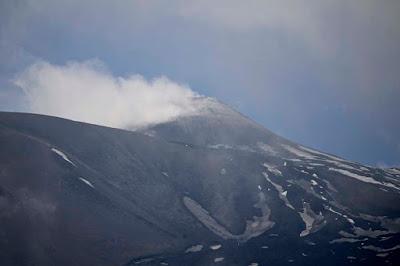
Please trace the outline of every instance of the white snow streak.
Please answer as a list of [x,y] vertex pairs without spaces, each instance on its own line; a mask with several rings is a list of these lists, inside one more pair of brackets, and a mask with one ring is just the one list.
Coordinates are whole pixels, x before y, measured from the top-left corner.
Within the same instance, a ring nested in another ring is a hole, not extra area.
[[350,218],[346,215],[334,210],[329,206],[324,206],[325,208],[326,209],[340,216],[341,216],[346,219],[349,223],[353,224],[355,223],[353,219]]
[[85,179],[81,177],[79,177],[80,180],[91,187],[94,188],[94,185],[93,187],[92,183]]
[[309,153],[296,148],[292,146],[286,145],[282,145],[283,147],[284,148],[291,153],[299,157],[301,157],[307,159],[315,159],[317,158],[313,155]]
[[73,165],[74,166],[76,166],[64,153],[60,151],[55,148],[52,148],[51,150],[61,157],[66,161]]
[[262,174],[263,174],[267,181],[273,185],[278,192],[278,195],[280,199],[284,202],[286,206],[294,210],[294,207],[291,205],[286,196],[287,195],[287,191],[284,191],[282,187],[282,186],[278,185],[280,184],[275,183],[269,178],[267,173],[263,172]]
[[228,231],[225,227],[220,224],[212,217],[208,211],[204,209],[201,205],[192,199],[186,196],[183,199],[184,204],[193,215],[206,227],[211,231],[217,235],[224,239],[234,239],[239,241],[244,242],[252,238],[260,235],[274,226],[275,223],[269,220],[271,212],[267,204],[265,195],[261,192],[259,192],[259,201],[253,206],[261,210],[262,216],[254,216],[252,220],[247,220],[245,229],[243,233],[238,235],[235,235]]
[[217,244],[215,245],[211,245],[210,248],[212,250],[217,250],[221,248],[223,246],[221,244]]
[[203,245],[197,244],[199,245],[195,245],[190,247],[186,249],[185,253],[188,253],[199,252],[203,249]]
[[373,245],[367,245],[369,246],[364,246],[361,248],[366,249],[378,252],[388,252],[393,251],[397,249],[400,249],[400,245],[397,245],[391,248],[384,249],[379,247],[371,246]]
[[400,190],[398,187],[391,183],[385,182],[380,182],[372,178],[373,177],[364,176],[354,173],[350,172],[346,170],[333,168],[329,168],[330,171],[335,171],[340,173],[349,177],[351,177],[363,182],[368,183],[379,185],[382,185],[388,187],[393,188],[397,190]]
[[217,257],[219,258],[215,258],[214,261],[216,263],[221,262],[225,259],[222,257]]
[[276,167],[267,163],[263,163],[263,165],[269,172],[274,174],[277,175],[282,176],[282,172],[280,170],[276,169]]

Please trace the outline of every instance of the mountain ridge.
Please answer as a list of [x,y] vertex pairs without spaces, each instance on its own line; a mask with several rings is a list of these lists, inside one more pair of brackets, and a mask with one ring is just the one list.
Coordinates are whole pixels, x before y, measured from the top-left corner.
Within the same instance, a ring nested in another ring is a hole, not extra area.
[[39,115],[10,113],[0,113],[0,161],[1,171],[0,198],[3,205],[0,223],[5,230],[0,236],[0,262],[6,265],[18,265],[16,256],[22,258],[19,264],[24,265],[31,262],[43,265],[94,265],[167,265],[249,265],[253,263],[273,265],[314,265],[321,262],[326,265],[383,264],[392,265],[399,259],[400,206],[394,203],[400,200],[400,173],[369,167],[295,144],[276,135],[244,117],[233,121],[211,115],[185,117],[134,132]]

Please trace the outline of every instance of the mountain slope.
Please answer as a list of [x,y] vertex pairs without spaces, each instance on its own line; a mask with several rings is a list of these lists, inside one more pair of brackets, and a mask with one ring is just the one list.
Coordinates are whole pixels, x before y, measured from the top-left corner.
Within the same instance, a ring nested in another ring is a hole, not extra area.
[[207,108],[198,114],[150,127],[139,132],[133,132],[80,123],[58,118],[30,114],[0,113],[0,261],[2,265],[168,265],[270,265],[315,265],[320,262],[325,265],[346,264],[375,265],[380,264],[395,265],[400,255],[400,173],[392,169],[385,170],[368,167],[300,146],[278,136],[216,101],[211,101]]

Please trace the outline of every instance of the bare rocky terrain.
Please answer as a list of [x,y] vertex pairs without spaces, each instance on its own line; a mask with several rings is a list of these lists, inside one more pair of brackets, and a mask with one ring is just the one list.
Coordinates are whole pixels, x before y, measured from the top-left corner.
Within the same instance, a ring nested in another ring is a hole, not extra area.
[[264,265],[398,265],[400,258],[400,169],[381,169],[363,165],[299,145],[278,136],[233,110],[215,101],[204,112],[137,131],[120,130],[41,115],[0,112],[0,265]]

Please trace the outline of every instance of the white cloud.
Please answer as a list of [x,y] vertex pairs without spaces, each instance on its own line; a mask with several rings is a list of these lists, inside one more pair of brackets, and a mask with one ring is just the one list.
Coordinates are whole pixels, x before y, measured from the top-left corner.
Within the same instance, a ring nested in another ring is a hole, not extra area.
[[28,108],[31,112],[62,117],[74,120],[120,128],[132,129],[158,123],[170,121],[180,116],[190,115],[199,110],[205,102],[198,100],[200,96],[186,86],[178,84],[165,77],[161,77],[151,80],[147,80],[138,74],[124,78],[111,76],[99,60],[92,60],[83,62],[70,62],[62,66],[53,65],[46,62],[37,62],[29,67],[16,78],[15,84],[23,89],[28,104]]

